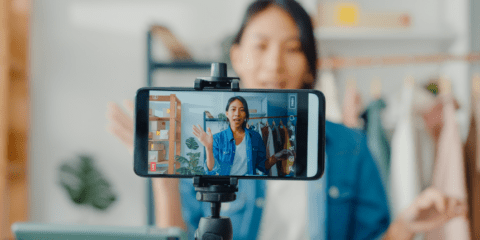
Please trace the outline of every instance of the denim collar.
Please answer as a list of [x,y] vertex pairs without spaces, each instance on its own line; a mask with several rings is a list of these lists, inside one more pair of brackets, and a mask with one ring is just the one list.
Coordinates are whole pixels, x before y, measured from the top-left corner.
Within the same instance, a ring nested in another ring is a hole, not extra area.
[[[228,131],[226,131],[226,136],[229,141],[230,141],[234,140],[233,133],[230,126],[228,127]],[[251,134],[247,131],[250,129],[244,128],[245,133]]]

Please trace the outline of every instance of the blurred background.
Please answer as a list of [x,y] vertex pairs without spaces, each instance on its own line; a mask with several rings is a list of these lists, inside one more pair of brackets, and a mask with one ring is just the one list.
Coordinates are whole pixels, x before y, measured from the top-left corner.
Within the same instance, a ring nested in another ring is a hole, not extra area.
[[[146,180],[136,176],[133,171],[133,158],[120,141],[106,131],[107,121],[105,117],[108,101],[120,103],[125,99],[133,99],[137,89],[144,86],[176,86],[191,87],[196,76],[209,76],[209,63],[219,61],[228,62],[230,41],[239,27],[246,7],[252,0],[214,0],[206,1],[184,0],[170,1],[164,0],[0,0],[0,239],[11,237],[10,227],[13,222],[23,221],[104,225],[140,226],[148,223],[146,203],[147,191]],[[321,83],[335,83],[316,87],[325,91],[328,99],[335,99],[339,106],[346,105],[353,88],[361,100],[357,107],[363,110],[381,95],[387,106],[382,116],[384,128],[389,142],[394,134],[402,102],[400,93],[407,79],[414,79],[414,85],[438,92],[437,81],[447,81],[458,105],[455,117],[462,142],[466,142],[470,124],[472,84],[478,81],[480,54],[480,2],[473,0],[366,0],[348,1],[326,0],[299,0],[314,22],[320,57],[318,68]],[[111,193],[103,207],[93,204],[79,204],[75,189],[83,179],[82,173],[74,170],[86,162],[93,165]],[[359,119],[347,122],[346,117],[332,112],[328,120],[340,122],[355,128],[366,128],[366,122]],[[424,188],[431,183],[433,160],[423,162],[420,187]],[[425,140],[427,152],[422,153],[425,159],[433,159],[436,155],[431,141]],[[64,178],[66,174],[74,174],[73,178]],[[94,160],[84,162],[85,156]]]

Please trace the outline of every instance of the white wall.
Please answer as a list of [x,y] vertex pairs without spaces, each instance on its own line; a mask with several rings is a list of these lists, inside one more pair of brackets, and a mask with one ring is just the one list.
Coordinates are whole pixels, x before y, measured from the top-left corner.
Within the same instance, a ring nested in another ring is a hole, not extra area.
[[[240,22],[246,1],[220,0],[206,2],[194,1],[117,1],[43,0],[33,2],[31,60],[31,103],[30,174],[31,196],[30,200],[31,220],[41,222],[102,224],[113,225],[146,225],[145,181],[133,173],[133,159],[119,141],[105,130],[107,123],[105,116],[108,101],[120,103],[124,99],[133,99],[136,90],[146,84],[146,31],[151,23],[163,23],[169,26],[191,49],[197,59],[209,58],[210,45],[217,45],[219,40],[236,29]],[[105,213],[97,213],[79,208],[69,201],[66,194],[57,183],[57,168],[62,161],[84,152],[95,156],[102,171],[112,183],[119,198]],[[169,86],[177,85],[192,86],[194,77],[206,75],[191,71],[182,77],[172,71],[160,72],[156,74],[158,85]]]

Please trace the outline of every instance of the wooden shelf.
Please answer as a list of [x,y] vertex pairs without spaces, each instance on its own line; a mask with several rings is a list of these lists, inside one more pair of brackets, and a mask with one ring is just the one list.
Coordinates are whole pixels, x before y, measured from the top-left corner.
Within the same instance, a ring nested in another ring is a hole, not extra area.
[[368,41],[429,41],[452,42],[456,36],[453,32],[447,30],[445,31],[437,31],[433,30],[429,31],[421,32],[410,29],[389,29],[367,28],[350,28],[330,27],[325,28],[318,28],[314,30],[315,36],[318,41],[359,41],[363,40]]
[[[181,155],[181,124],[182,126],[181,117],[181,102],[175,94],[170,94],[168,95],[150,95],[149,101],[162,102],[169,105],[168,109],[170,109],[169,113],[169,117],[158,117],[153,115],[149,115],[149,121],[153,122],[157,121],[169,122],[165,124],[161,124],[162,126],[157,126],[156,131],[168,130],[168,134],[167,138],[157,139],[153,139],[153,135],[158,136],[154,133],[150,132],[148,136],[152,135],[152,138],[149,138],[148,142],[153,144],[155,142],[168,142],[168,148],[164,150],[168,152],[164,157],[170,160],[165,161],[167,164],[168,169],[167,174],[175,174],[175,155]],[[155,151],[154,149],[149,151]],[[156,108],[151,108],[154,110]]]
[[[150,139],[147,141],[152,142],[169,142],[169,140],[167,139],[160,139],[158,140]],[[178,139],[176,140],[175,141],[175,142],[179,142],[182,140]]]
[[154,117],[150,116],[149,119],[149,121],[170,121],[172,119],[178,122],[179,122],[179,120],[175,118],[165,117]]

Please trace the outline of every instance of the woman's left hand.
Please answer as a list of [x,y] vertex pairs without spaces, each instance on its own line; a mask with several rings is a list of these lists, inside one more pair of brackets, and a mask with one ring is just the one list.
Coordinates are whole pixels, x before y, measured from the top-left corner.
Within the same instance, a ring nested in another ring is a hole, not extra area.
[[279,161],[283,161],[288,159],[289,156],[293,156],[294,155],[292,150],[284,149],[280,151],[275,154],[274,155],[275,158],[277,162]]
[[441,226],[453,218],[461,216],[466,216],[467,210],[467,203],[450,197],[445,196],[438,190],[434,188],[428,188],[421,193],[415,200],[400,216],[400,220],[404,222],[409,230],[416,233],[429,231]]
[[434,188],[428,188],[420,194],[408,208],[404,210],[394,222],[390,226],[383,240],[388,240],[397,239],[402,240],[404,239],[409,240],[414,238],[415,234],[430,231],[442,226],[455,217],[467,217],[467,206],[466,202],[446,196],[438,190]]

